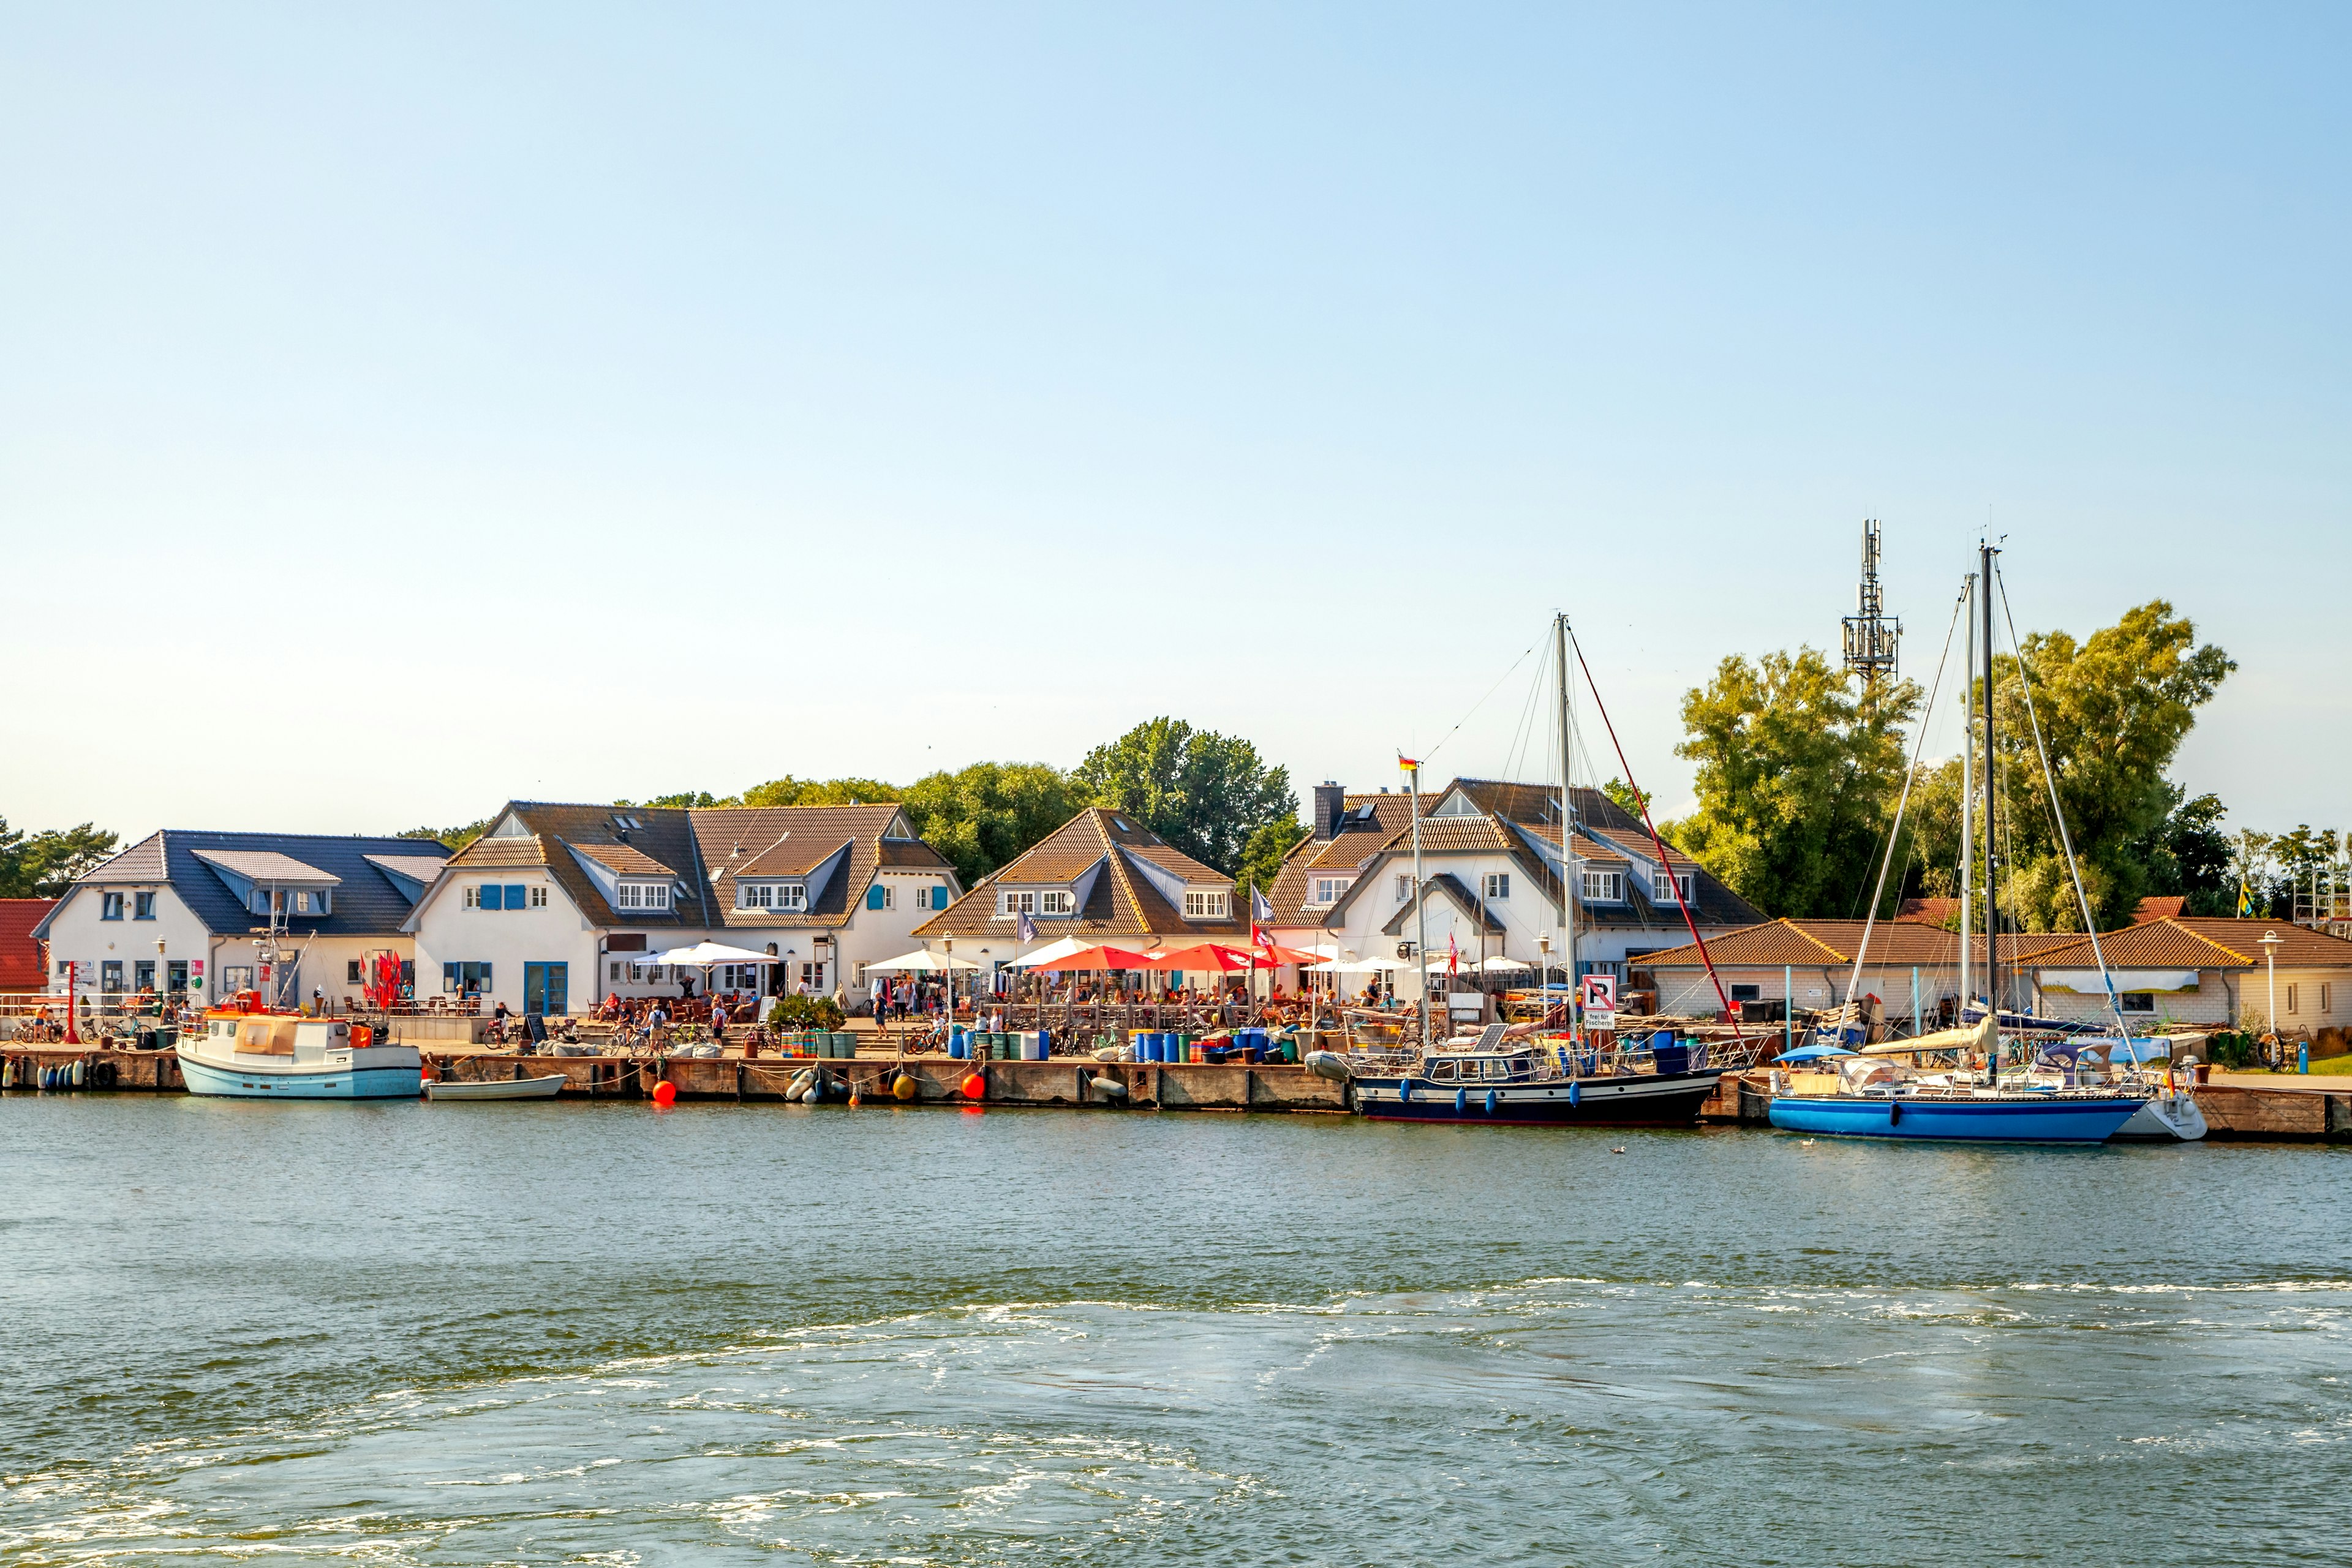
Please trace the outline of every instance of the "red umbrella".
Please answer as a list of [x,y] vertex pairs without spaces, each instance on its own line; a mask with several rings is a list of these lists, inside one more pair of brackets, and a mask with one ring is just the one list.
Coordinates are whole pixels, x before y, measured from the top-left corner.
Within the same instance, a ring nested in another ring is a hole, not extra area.
[[1325,955],[1268,942],[1265,946],[1253,950],[1259,964],[1270,967],[1282,964],[1310,964],[1322,962]]
[[1139,971],[1154,967],[1152,961],[1142,954],[1117,948],[1103,946],[1089,948],[1031,966],[1031,973]]
[[1157,955],[1149,961],[1148,967],[1165,971],[1240,973],[1268,962],[1257,950],[1231,947],[1212,942],[1206,942]]

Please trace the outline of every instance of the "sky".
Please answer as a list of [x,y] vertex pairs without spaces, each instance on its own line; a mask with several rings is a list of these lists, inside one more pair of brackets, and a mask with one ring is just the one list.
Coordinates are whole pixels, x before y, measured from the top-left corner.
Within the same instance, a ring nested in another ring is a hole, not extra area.
[[1928,680],[1975,541],[1998,535],[2019,627],[2086,633],[2160,595],[2239,662],[2174,771],[2252,827],[2345,822],[2352,715],[2338,635],[2352,518],[2350,11],[2327,6],[508,6],[90,5],[0,11],[0,660],[14,692],[0,801],[10,825],[376,832],[475,820],[509,798],[606,800],[844,773],[898,781],[983,758],[1075,764],[1090,746],[1158,713],[1251,739],[1297,784],[1394,784],[1400,751],[1446,774],[1537,771],[1520,733],[1549,616],[1569,612],[1636,775],[1671,814],[1690,800],[1677,705],[1725,657],[1838,641],[1864,518],[1882,521],[1887,608],[1906,620],[1905,673]]

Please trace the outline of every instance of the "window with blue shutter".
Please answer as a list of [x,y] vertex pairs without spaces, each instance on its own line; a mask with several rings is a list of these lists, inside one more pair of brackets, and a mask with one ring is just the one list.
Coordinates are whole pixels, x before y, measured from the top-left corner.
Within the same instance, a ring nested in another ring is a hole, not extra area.
[[866,908],[871,910],[878,910],[884,908],[885,889],[878,882],[869,887],[866,902]]
[[523,910],[527,905],[527,885],[515,884],[504,886],[504,906],[506,910]]
[[931,907],[935,910],[945,910],[950,904],[949,891],[946,886],[942,885],[933,888]]

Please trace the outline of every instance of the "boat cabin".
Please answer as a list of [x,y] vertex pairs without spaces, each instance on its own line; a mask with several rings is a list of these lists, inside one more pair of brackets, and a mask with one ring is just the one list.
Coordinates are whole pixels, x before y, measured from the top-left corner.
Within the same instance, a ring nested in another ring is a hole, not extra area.
[[341,1018],[310,1018],[299,1016],[215,1011],[206,1015],[205,1045],[215,1055],[287,1058],[295,1062],[325,1062],[330,1051],[345,1051],[370,1044],[370,1029]]
[[1427,1062],[1424,1075],[1430,1081],[1442,1083],[1499,1082],[1532,1077],[1535,1068],[1533,1058],[1525,1052],[1509,1056],[1435,1056]]

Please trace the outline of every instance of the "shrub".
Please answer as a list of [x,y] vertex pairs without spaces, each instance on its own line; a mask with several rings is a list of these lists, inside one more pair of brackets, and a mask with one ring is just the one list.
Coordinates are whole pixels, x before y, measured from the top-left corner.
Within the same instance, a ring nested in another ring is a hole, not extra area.
[[2252,1034],[2221,1029],[2211,1035],[2207,1043],[2209,1059],[2216,1066],[2230,1070],[2242,1069],[2258,1063],[2258,1041]]
[[843,1010],[828,996],[809,996],[792,995],[777,998],[766,1019],[769,1026],[782,1028],[838,1030],[844,1020]]

